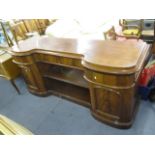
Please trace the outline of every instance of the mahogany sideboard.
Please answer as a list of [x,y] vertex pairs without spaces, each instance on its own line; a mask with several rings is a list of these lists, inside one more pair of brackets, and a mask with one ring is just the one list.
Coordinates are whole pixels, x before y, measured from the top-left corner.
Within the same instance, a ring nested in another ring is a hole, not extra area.
[[11,51],[14,61],[21,69],[29,90],[31,93],[42,96],[45,96],[51,93],[65,97],[90,108],[92,115],[99,120],[105,123],[118,128],[129,128],[132,124],[138,103],[137,102],[138,95],[137,94],[137,85],[140,74],[150,55],[150,45],[149,45],[142,41],[135,42],[127,41],[122,42],[109,40],[109,41],[90,40],[88,41],[83,40],[55,38],[44,36],[34,37],[26,40],[11,48]]

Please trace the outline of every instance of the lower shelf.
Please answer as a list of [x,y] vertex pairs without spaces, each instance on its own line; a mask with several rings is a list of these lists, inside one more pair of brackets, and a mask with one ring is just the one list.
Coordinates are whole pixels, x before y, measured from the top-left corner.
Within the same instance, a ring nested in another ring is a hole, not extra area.
[[57,80],[46,77],[44,77],[46,88],[51,92],[57,95],[59,95],[66,98],[77,102],[85,106],[90,107],[90,93],[88,88],[83,88],[79,86],[74,85],[67,83]]

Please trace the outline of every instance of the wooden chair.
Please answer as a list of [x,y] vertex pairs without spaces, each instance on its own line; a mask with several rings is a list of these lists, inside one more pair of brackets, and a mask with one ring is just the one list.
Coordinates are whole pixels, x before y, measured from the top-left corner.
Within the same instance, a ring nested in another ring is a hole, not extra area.
[[37,31],[39,33],[37,34],[43,35],[48,25],[50,25],[50,21],[47,19],[23,19],[16,21],[15,19],[14,24],[11,25],[11,29],[13,34],[14,34],[16,42],[18,42],[18,41],[26,39],[32,36],[33,32],[35,35]]
[[128,20],[122,19],[124,20],[119,20],[119,25],[122,27],[122,31],[123,35],[129,38],[134,38],[132,37],[136,38],[140,38],[142,29],[142,20]]
[[128,39],[137,40],[140,38],[133,37],[129,37],[122,35],[117,34],[113,25],[109,30],[103,33],[104,35],[105,40],[121,40],[119,41],[123,40],[121,41]]
[[104,35],[105,40],[116,40],[117,37],[116,36],[115,29],[113,25],[109,30],[103,33]]
[[11,25],[11,30],[15,38],[16,43],[18,43],[18,41],[23,40],[24,40],[28,37],[26,35],[27,31],[23,23],[21,22],[17,22],[19,23],[15,23],[14,25]]

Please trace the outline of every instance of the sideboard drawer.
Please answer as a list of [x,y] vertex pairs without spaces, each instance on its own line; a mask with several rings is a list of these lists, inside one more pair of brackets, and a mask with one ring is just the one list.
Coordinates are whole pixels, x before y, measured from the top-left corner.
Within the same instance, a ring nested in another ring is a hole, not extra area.
[[83,69],[83,67],[81,63],[81,60],[80,59],[70,58],[59,56],[54,55],[40,54],[34,54],[35,61],[40,62],[41,62],[56,64],[60,65],[65,66],[76,68]]
[[107,86],[118,87],[132,87],[134,85],[135,81],[135,74],[123,75],[121,75],[117,76],[119,75],[104,73],[104,74],[102,73],[87,69],[85,69],[85,77],[91,81],[95,83],[102,84]]
[[81,64],[81,60],[77,59],[69,58],[63,57],[59,57],[59,62],[60,64],[70,66],[79,68],[77,67],[82,68],[83,68]]
[[53,63],[57,63],[58,61],[57,60],[57,56],[52,55],[40,54],[39,55],[35,55],[36,58],[37,56],[36,60],[37,58],[37,61],[45,62],[49,63],[47,62],[51,63],[49,62]]

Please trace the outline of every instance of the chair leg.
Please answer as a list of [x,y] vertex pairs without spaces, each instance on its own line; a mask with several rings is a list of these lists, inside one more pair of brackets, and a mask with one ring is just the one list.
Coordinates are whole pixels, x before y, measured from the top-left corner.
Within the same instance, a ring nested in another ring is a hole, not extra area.
[[21,94],[19,90],[14,81],[15,80],[10,80],[11,83],[15,89],[18,93],[19,94]]

